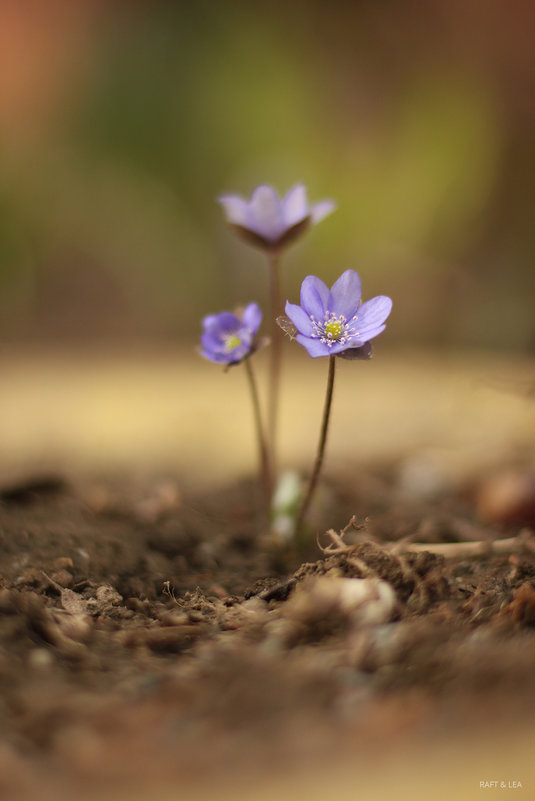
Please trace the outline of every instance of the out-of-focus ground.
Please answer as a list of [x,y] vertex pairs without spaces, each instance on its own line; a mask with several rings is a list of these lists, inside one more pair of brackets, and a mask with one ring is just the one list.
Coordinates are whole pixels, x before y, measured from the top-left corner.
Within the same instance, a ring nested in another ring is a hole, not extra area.
[[[57,352],[5,351],[0,360],[0,440],[2,444],[0,476],[42,469],[143,471],[168,468],[197,484],[223,483],[252,471],[256,464],[253,423],[245,373],[239,366],[226,373],[191,352],[165,349],[134,354],[81,351],[62,355]],[[339,468],[347,461],[360,463],[418,454],[423,466],[448,480],[464,479],[471,471],[499,464],[520,450],[528,454],[534,437],[535,403],[529,393],[535,382],[535,363],[523,357],[497,353],[429,353],[405,350],[383,353],[378,345],[374,359],[367,363],[339,361],[327,456],[327,468]],[[326,361],[310,359],[296,346],[288,351],[281,402],[281,462],[307,469],[316,447],[326,378]],[[266,365],[258,356],[260,383]]]
[[[239,479],[253,475],[255,460],[247,385],[240,367],[226,373],[190,352],[166,350],[137,353],[4,351],[0,366],[1,486],[20,488],[2,493],[0,577],[0,790],[10,799],[162,799],[283,801],[288,798],[444,799],[531,793],[533,786],[532,672],[535,556],[519,542],[510,554],[442,561],[428,553],[423,561],[401,562],[382,545],[419,525],[436,542],[463,543],[464,533],[488,540],[519,534],[517,523],[484,527],[465,488],[504,464],[533,465],[533,402],[529,395],[532,366],[528,360],[492,353],[433,353],[382,350],[378,344],[375,358],[368,363],[340,361],[325,475],[330,488],[312,527],[321,531],[353,512],[368,518],[375,551],[359,550],[324,560],[313,542],[304,558],[320,562],[300,568],[302,553],[284,563],[256,536],[253,495]],[[322,408],[326,364],[288,346],[282,413],[282,463],[309,470]],[[377,625],[365,626],[329,606],[315,608],[314,584],[306,584],[307,571],[332,582],[362,579],[368,569],[392,585],[397,607]],[[24,489],[23,479],[58,472],[67,483]],[[293,575],[298,586],[268,600],[258,593]],[[376,472],[379,465],[399,465],[399,474]],[[363,493],[369,466],[377,480]]]

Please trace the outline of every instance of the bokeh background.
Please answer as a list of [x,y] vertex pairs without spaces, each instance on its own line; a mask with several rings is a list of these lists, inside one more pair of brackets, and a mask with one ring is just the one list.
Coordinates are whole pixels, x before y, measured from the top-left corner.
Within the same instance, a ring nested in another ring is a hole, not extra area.
[[[194,4],[148,0],[1,0],[0,5],[0,342],[7,357],[29,348],[76,354],[67,379],[48,365],[44,376],[32,361],[3,364],[3,454],[17,451],[16,427],[39,438],[30,421],[45,416],[49,433],[42,452],[78,431],[96,451],[108,448],[110,435],[129,420],[124,438],[132,448],[167,432],[176,385],[130,372],[122,385],[117,363],[100,374],[107,388],[116,382],[113,398],[99,394],[98,367],[83,366],[78,356],[95,349],[124,352],[177,346],[193,355],[203,314],[254,300],[266,302],[267,284],[262,255],[231,237],[215,198],[224,191],[248,195],[258,183],[270,183],[282,192],[302,180],[312,200],[335,198],[339,209],[289,251],[285,266],[285,295],[296,300],[301,278],[312,272],[331,282],[347,267],[360,271],[366,298],[381,292],[394,298],[394,313],[380,347],[384,354],[401,347],[427,350],[434,365],[452,351],[531,358],[535,337],[533,314],[535,238],[533,215],[535,106],[534,5],[530,0],[353,0],[256,0],[200,0]],[[202,387],[204,426],[210,417],[209,395],[222,387],[208,371]],[[230,399],[219,414],[236,438],[238,421]],[[151,408],[152,428],[145,428],[133,396]],[[178,395],[192,393],[182,367]],[[80,406],[97,396],[91,408]]]
[[311,271],[331,280],[349,266],[362,272],[366,294],[390,293],[397,303],[391,331],[397,342],[527,349],[534,343],[535,238],[533,193],[535,116],[534,5],[528,0],[402,0],[352,2],[207,0],[194,3],[92,0],[2,0],[0,7],[0,333],[4,341],[24,339],[172,339],[195,341],[202,313],[264,295],[262,257],[230,238],[214,198],[224,190],[248,194],[257,183],[270,182],[282,192],[304,180],[312,200],[333,197],[340,209],[291,252],[286,267],[286,294],[295,297],[301,278]]

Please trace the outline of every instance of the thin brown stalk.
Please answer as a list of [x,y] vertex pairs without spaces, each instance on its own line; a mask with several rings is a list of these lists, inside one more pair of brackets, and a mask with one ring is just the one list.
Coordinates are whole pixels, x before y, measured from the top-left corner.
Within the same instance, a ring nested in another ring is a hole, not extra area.
[[296,520],[295,531],[297,536],[299,536],[303,527],[310,504],[314,494],[323,463],[331,409],[334,385],[336,356],[329,356],[329,363],[327,384],[321,429],[316,458],[311,476],[310,477],[306,493],[301,504]]
[[259,458],[260,482],[263,490],[265,501],[266,513],[269,518],[272,490],[272,479],[269,454],[265,430],[263,425],[256,379],[252,367],[250,358],[244,360],[244,363],[252,399],[255,428],[256,432]]
[[270,333],[271,341],[269,377],[268,433],[271,453],[271,461],[274,471],[276,463],[278,414],[282,357],[283,335],[276,321],[278,316],[282,314],[282,298],[280,274],[280,256],[277,252],[268,256],[270,289],[271,321]]

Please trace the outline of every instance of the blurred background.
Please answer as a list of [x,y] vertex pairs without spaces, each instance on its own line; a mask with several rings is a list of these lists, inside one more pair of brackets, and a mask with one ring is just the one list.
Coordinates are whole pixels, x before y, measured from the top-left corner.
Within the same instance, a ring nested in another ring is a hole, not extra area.
[[[282,193],[299,181],[306,183],[311,201],[333,197],[339,209],[292,248],[285,261],[285,295],[296,300],[301,278],[312,272],[331,282],[347,267],[360,271],[366,298],[381,292],[393,296],[394,310],[382,350],[405,346],[439,351],[480,349],[529,356],[535,346],[533,300],[535,291],[533,201],[535,111],[534,4],[528,0],[388,0],[384,2],[297,0],[202,0],[187,4],[149,0],[1,0],[0,5],[0,340],[5,355],[23,347],[132,349],[182,346],[193,353],[203,314],[266,297],[267,284],[262,255],[239,242],[226,229],[216,196],[224,191],[248,195],[258,183],[270,183]],[[4,402],[13,384],[14,373],[4,372]],[[25,384],[18,384],[10,406],[18,407]],[[12,420],[7,414],[4,435],[9,439]]]
[[208,0],[193,3],[93,0],[2,0],[0,7],[0,333],[3,341],[37,338],[41,340],[139,338],[197,339],[199,315],[264,294],[262,256],[231,239],[214,198],[227,191],[248,195],[257,183],[270,182],[281,192],[303,180],[313,201],[330,196],[340,209],[291,252],[287,260],[286,294],[295,297],[302,277],[312,271],[331,281],[348,266],[361,271],[367,296],[383,291],[397,302],[390,339],[433,345],[481,346],[526,349],[534,345],[535,228],[533,224],[535,103],[535,71],[532,34],[535,27],[535,6],[528,0],[403,0],[351,2]]

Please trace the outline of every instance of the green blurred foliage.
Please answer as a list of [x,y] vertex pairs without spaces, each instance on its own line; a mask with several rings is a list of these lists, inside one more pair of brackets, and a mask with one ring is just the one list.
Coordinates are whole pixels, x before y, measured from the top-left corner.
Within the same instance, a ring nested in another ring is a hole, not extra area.
[[[195,338],[202,314],[267,296],[261,256],[230,236],[214,198],[225,190],[248,195],[257,183],[271,183],[283,192],[300,180],[307,184],[311,200],[334,197],[340,208],[292,250],[287,259],[285,293],[295,299],[303,276],[314,272],[330,282],[348,266],[360,270],[367,296],[380,292],[394,296],[393,333],[399,339],[440,344],[523,345],[530,339],[532,314],[525,299],[527,264],[533,253],[533,238],[513,248],[521,290],[508,306],[510,319],[498,330],[492,325],[504,286],[498,261],[485,277],[486,239],[501,176],[506,126],[493,85],[473,69],[439,59],[395,76],[395,91],[384,92],[385,74],[366,71],[357,59],[347,70],[307,30],[285,25],[279,14],[237,3],[158,4],[133,14],[120,13],[108,21],[79,65],[75,88],[37,139],[0,166],[0,271],[3,329],[36,334],[35,319],[44,327],[61,304],[68,304],[88,335],[122,333]],[[102,317],[102,306],[83,290],[89,280],[103,281],[103,292],[118,300]],[[358,99],[362,85],[379,99],[369,108]],[[45,298],[52,311],[35,316]],[[124,316],[124,327],[109,325]],[[337,7],[344,26],[344,4]],[[48,285],[66,290],[45,292]]]

